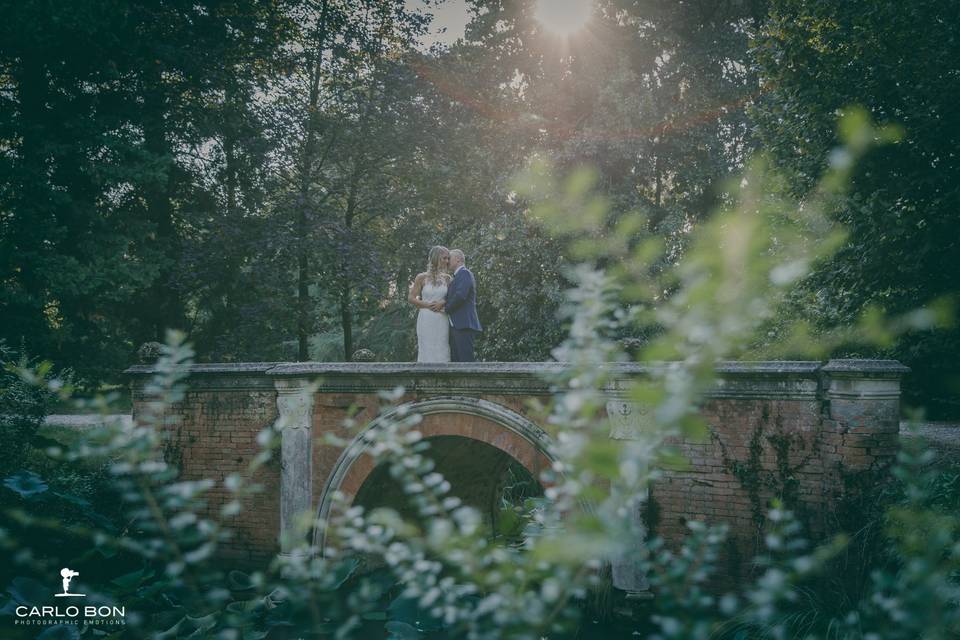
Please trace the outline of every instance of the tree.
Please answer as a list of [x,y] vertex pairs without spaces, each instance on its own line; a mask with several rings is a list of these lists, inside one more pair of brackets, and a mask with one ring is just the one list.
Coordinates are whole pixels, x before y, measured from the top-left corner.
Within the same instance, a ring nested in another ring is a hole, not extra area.
[[359,283],[370,281],[371,261],[361,258],[359,247],[369,246],[368,232],[388,207],[389,176],[384,171],[396,163],[398,138],[420,136],[422,128],[406,120],[411,110],[404,110],[403,83],[398,83],[396,58],[408,50],[424,26],[424,18],[395,3],[373,2],[359,3],[324,1],[317,7],[303,6],[297,18],[302,27],[292,48],[291,72],[275,86],[277,120],[273,128],[282,138],[280,145],[288,157],[279,167],[283,184],[278,202],[278,221],[296,219],[292,248],[296,256],[297,320],[298,359],[308,359],[308,337],[317,326],[313,311],[319,295],[311,294],[311,285],[334,297],[343,333],[345,360],[352,354],[353,305]]
[[435,86],[432,107],[439,123],[433,157],[445,172],[437,175],[435,190],[453,213],[436,214],[453,238],[475,255],[481,289],[480,314],[490,328],[478,346],[481,357],[503,359],[544,359],[559,341],[558,292],[568,286],[563,273],[569,256],[525,218],[528,205],[513,194],[513,178],[533,159],[550,159],[560,172],[584,165],[597,169],[599,186],[612,205],[608,233],[622,217],[643,215],[647,223],[636,230],[637,238],[657,236],[673,247],[668,259],[675,261],[680,257],[688,231],[723,199],[723,182],[741,167],[753,144],[744,108],[755,95],[758,82],[749,60],[749,36],[763,10],[758,5],[677,4],[660,2],[600,2],[586,30],[566,40],[553,36],[536,21],[533,1],[522,0],[507,2],[475,2],[464,40],[422,62],[418,72]]
[[[791,188],[799,193],[827,169],[826,152],[837,143],[830,123],[839,109],[862,104],[878,122],[898,124],[904,131],[903,143],[875,152],[857,167],[850,196],[838,204],[833,217],[848,230],[849,238],[840,252],[808,280],[788,313],[803,313],[825,329],[846,325],[871,308],[896,316],[956,293],[957,226],[960,219],[960,162],[955,151],[960,141],[960,121],[955,112],[955,97],[960,91],[960,79],[944,61],[957,59],[960,49],[955,27],[956,11],[951,5],[926,0],[905,5],[893,2],[803,2],[779,0],[771,4],[770,18],[756,47],[756,56],[766,89],[754,112],[761,144],[792,172]],[[913,367],[906,392],[910,401],[928,404],[937,413],[958,411],[953,398],[960,387],[960,334],[955,327],[910,332],[883,350],[852,343],[844,344],[836,353],[894,357]]]
[[[140,342],[162,336],[166,327],[188,325],[187,313],[198,314],[184,267],[192,232],[220,206],[215,195],[218,161],[196,161],[199,151],[215,141],[237,141],[250,112],[238,107],[253,91],[254,67],[272,54],[283,20],[275,4],[251,0],[229,2],[71,3],[51,11],[45,2],[24,2],[8,9],[2,29],[3,116],[0,120],[3,174],[0,190],[0,302],[5,320],[1,337],[43,356],[76,364],[77,371],[91,383],[117,374]],[[225,156],[228,211],[235,216],[240,189],[237,142],[228,142]],[[228,101],[240,118],[217,119]]]

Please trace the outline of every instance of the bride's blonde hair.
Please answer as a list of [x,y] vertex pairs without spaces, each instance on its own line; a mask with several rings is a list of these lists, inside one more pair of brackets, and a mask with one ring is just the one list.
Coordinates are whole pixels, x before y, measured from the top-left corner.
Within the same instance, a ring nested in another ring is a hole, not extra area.
[[444,253],[449,253],[446,247],[436,245],[431,248],[428,255],[427,272],[428,276],[427,277],[432,284],[437,284],[441,281],[440,276],[441,271],[440,264],[440,259]]

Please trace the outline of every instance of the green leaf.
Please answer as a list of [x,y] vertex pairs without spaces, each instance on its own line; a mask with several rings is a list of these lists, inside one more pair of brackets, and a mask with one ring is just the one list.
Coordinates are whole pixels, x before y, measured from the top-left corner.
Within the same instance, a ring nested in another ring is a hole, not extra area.
[[252,581],[249,575],[238,570],[231,570],[227,576],[227,584],[228,588],[234,591],[244,591],[254,589],[255,586]]
[[145,568],[119,576],[111,580],[110,582],[125,591],[132,591],[142,584],[146,581],[154,577],[155,571],[150,568]]
[[4,486],[17,493],[24,498],[28,498],[42,493],[48,490],[48,486],[37,474],[27,471],[21,471],[4,480]]
[[12,581],[7,590],[11,597],[20,604],[30,605],[35,603],[44,602],[50,595],[50,588],[47,586],[32,578],[21,576],[17,576]]
[[404,622],[396,621],[391,621],[386,623],[385,628],[390,634],[388,637],[389,640],[416,640],[422,637],[422,634],[414,627]]
[[47,628],[43,632],[36,636],[37,640],[78,640],[80,637],[80,632],[77,625],[65,625],[57,625]]
[[387,620],[387,613],[384,611],[372,611],[361,614],[361,618],[365,620],[375,621],[380,620]]

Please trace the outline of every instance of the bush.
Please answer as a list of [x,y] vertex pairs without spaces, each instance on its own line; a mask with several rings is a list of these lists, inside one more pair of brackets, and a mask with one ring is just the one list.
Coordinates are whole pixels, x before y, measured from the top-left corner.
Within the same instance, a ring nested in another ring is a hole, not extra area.
[[[113,486],[122,500],[122,530],[103,523],[58,523],[49,516],[57,511],[37,498],[50,492],[43,477],[7,479],[23,504],[7,511],[18,527],[0,531],[0,542],[22,574],[8,584],[8,606],[25,600],[25,586],[59,566],[79,567],[86,590],[103,603],[126,603],[134,613],[120,636],[134,637],[261,638],[267,637],[342,638],[389,634],[393,638],[554,638],[628,636],[659,638],[945,638],[960,635],[960,521],[955,514],[955,482],[929,469],[929,454],[918,445],[905,446],[893,474],[898,484],[875,529],[887,558],[868,568],[869,579],[851,599],[832,602],[825,586],[850,540],[842,535],[819,545],[805,538],[797,515],[775,502],[765,517],[764,553],[754,561],[758,569],[735,593],[724,594],[717,584],[719,551],[725,543],[725,529],[691,521],[687,538],[675,549],[654,537],[643,542],[643,527],[635,516],[644,506],[644,490],[664,464],[678,462],[667,438],[706,436],[696,409],[704,391],[713,384],[715,360],[741,351],[806,267],[820,256],[836,232],[822,224],[817,205],[842,186],[842,170],[798,210],[771,196],[773,179],[760,165],[742,182],[741,207],[721,212],[695,234],[688,256],[673,275],[674,296],[656,305],[624,312],[616,303],[625,298],[643,307],[651,290],[625,287],[657,254],[642,243],[621,249],[621,267],[608,274],[583,265],[568,275],[578,286],[568,293],[565,310],[571,334],[553,356],[570,365],[551,380],[556,391],[545,417],[556,431],[550,448],[555,465],[541,480],[548,486],[541,501],[516,482],[514,497],[525,501],[509,534],[498,541],[483,526],[482,515],[450,494],[451,484],[437,472],[418,429],[422,416],[397,408],[403,389],[380,393],[381,411],[368,452],[404,490],[415,516],[406,520],[390,507],[366,511],[339,498],[322,528],[323,548],[304,544],[250,575],[230,570],[216,555],[246,497],[260,489],[249,478],[274,455],[280,434],[269,426],[257,438],[262,448],[245,473],[227,476],[222,487],[232,498],[214,518],[205,514],[205,496],[217,483],[213,480],[184,481],[163,455],[168,405],[183,400],[186,367],[193,355],[178,334],[169,337],[137,426],[108,425],[51,452],[63,465],[91,459],[109,460]],[[604,412],[607,363],[625,358],[616,339],[637,322],[660,326],[639,357],[675,360],[625,392],[627,397],[653,405],[658,427],[612,445]],[[610,592],[607,563],[630,563],[648,580],[655,598],[633,606]],[[564,210],[544,198],[536,208],[546,218]],[[49,393],[58,383],[22,371]],[[88,541],[85,549],[55,544],[63,538]],[[567,196],[589,201],[588,190],[566,190]],[[878,135],[868,130],[853,137],[862,141]],[[608,615],[627,606],[631,616]],[[591,224],[585,216],[572,224]]]
[[[53,367],[50,363],[36,363],[25,354],[18,355],[4,343],[0,341],[0,477],[4,477],[23,466],[27,452],[35,442],[37,433],[56,399],[56,389],[50,390],[46,383]],[[17,371],[28,372],[28,377],[24,378]]]

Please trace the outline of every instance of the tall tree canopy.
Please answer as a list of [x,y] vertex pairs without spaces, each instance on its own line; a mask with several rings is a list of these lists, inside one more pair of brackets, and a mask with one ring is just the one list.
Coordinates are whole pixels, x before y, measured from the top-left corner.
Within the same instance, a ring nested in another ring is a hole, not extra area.
[[[595,0],[584,28],[563,35],[541,20],[535,0],[465,0],[471,14],[463,37],[450,46],[422,46],[432,4],[375,0],[81,1],[58,5],[29,0],[7,6],[0,35],[0,340],[75,367],[91,385],[116,376],[143,341],[160,338],[167,327],[185,328],[204,360],[349,359],[357,348],[371,348],[381,360],[414,358],[414,310],[403,301],[432,244],[462,247],[479,279],[481,316],[488,329],[477,348],[482,359],[547,359],[565,331],[557,318],[572,254],[568,238],[543,231],[516,190],[515,177],[534,161],[549,161],[556,176],[589,165],[612,211],[610,223],[635,218],[635,239],[658,238],[665,247],[664,269],[682,256],[689,232],[729,199],[726,184],[760,148],[789,174],[786,189],[803,194],[827,166],[838,109],[861,103],[877,120],[902,126],[903,142],[872,155],[857,171],[852,194],[833,213],[849,231],[848,245],[795,293],[791,314],[806,314],[822,329],[849,323],[873,306],[895,315],[954,292],[958,201],[957,118],[951,106],[960,81],[947,61],[956,59],[958,46],[951,6],[936,2],[753,0]],[[837,354],[891,355],[915,366],[914,380],[944,402],[951,393],[960,343],[955,329],[907,333],[883,352],[849,343]]]
[[[805,313],[824,329],[849,324],[871,306],[894,316],[957,294],[960,215],[960,117],[955,106],[960,84],[955,62],[960,56],[956,5],[926,0],[908,3],[860,1],[847,2],[775,0],[754,52],[764,83],[764,92],[752,113],[763,148],[774,155],[779,166],[790,169],[793,188],[802,193],[825,170],[830,150],[836,143],[834,123],[838,111],[850,105],[863,105],[877,121],[902,127],[903,141],[872,154],[856,170],[851,195],[839,204],[834,216],[849,232],[848,241],[836,257],[814,274],[797,296],[797,307],[789,311]],[[883,352],[850,343],[841,348],[839,355],[888,355],[910,364],[914,370],[908,381],[909,399],[933,405],[933,410],[957,412],[956,398],[960,392],[960,333],[955,327],[907,333]]]
[[[211,266],[210,257],[189,259],[202,237],[216,232],[224,216],[236,218],[257,208],[256,187],[265,159],[256,139],[261,126],[245,103],[265,74],[288,22],[275,3],[239,0],[235,2],[75,2],[59,5],[28,1],[7,6],[0,30],[0,72],[3,82],[0,124],[2,183],[0,190],[0,307],[3,317],[3,338],[36,353],[71,365],[93,380],[111,375],[128,363],[132,349],[142,341],[161,337],[167,327],[188,328],[202,310],[189,287],[218,279],[229,263]],[[207,277],[186,267],[214,270]]]

